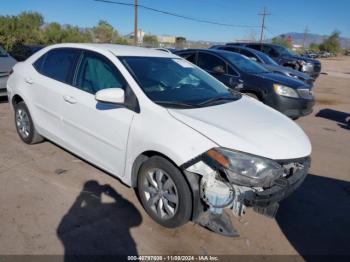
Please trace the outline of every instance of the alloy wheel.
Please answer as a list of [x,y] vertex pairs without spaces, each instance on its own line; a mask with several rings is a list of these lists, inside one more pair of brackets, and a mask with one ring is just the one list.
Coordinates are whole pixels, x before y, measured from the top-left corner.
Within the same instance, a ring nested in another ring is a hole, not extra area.
[[17,109],[16,112],[16,122],[17,128],[20,134],[24,139],[29,137],[30,133],[30,124],[29,117],[26,111],[22,109]]
[[164,171],[158,168],[155,168],[148,171],[144,178],[142,192],[143,190],[147,206],[153,211],[155,215],[161,219],[170,219],[176,214],[178,207],[179,200],[178,193],[177,189],[174,182],[168,174]]

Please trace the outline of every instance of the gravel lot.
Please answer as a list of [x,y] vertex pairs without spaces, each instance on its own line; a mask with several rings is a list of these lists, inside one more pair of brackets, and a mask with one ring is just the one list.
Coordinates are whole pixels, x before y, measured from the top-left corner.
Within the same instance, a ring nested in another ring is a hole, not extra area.
[[19,140],[14,127],[13,116],[6,101],[0,102],[0,254],[128,254],[168,254],[176,255],[185,254],[201,255],[240,254],[299,254],[303,255],[318,254],[350,254],[350,80],[350,57],[322,60],[324,74],[317,80],[315,89],[317,103],[312,114],[297,121],[311,139],[313,147],[310,175],[300,189],[282,203],[276,219],[269,219],[256,214],[251,209],[243,219],[231,218],[242,236],[234,239],[219,236],[191,223],[174,230],[165,229],[155,223],[146,215],[132,189],[128,188],[119,181],[50,142],[46,142],[32,146],[26,145]]

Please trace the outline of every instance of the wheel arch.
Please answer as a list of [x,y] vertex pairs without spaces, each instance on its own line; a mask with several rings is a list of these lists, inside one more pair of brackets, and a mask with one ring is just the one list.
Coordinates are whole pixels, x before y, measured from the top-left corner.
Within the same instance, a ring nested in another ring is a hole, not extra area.
[[160,152],[153,150],[147,150],[149,151],[145,151],[137,156],[134,161],[132,165],[131,172],[131,187],[135,188],[137,187],[137,183],[138,173],[143,163],[149,159],[149,158],[154,156],[158,156],[162,157],[170,162],[182,172],[180,173],[184,173],[182,171],[176,163],[170,158],[164,154]]
[[19,103],[22,102],[24,102],[24,99],[19,94],[15,94],[12,98],[11,103],[13,107]]

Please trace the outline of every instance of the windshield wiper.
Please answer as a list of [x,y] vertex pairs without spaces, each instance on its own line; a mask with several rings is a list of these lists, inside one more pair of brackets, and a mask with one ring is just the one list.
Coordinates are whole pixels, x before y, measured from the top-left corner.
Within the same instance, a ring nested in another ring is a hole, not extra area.
[[222,96],[220,97],[214,97],[204,101],[196,105],[201,106],[208,105],[212,104],[216,102],[223,101],[231,101],[236,100],[238,99],[234,97]]
[[155,103],[166,106],[175,107],[179,107],[192,108],[197,107],[196,105],[182,102],[176,101],[154,101]]

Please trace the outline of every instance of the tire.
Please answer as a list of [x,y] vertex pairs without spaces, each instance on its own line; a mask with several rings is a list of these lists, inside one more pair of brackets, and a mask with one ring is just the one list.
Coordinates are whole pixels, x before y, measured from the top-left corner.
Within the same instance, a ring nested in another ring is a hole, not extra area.
[[29,111],[27,107],[23,101],[15,105],[14,109],[15,111],[14,117],[16,129],[19,136],[24,143],[29,144],[35,144],[43,141],[44,140],[42,136],[37,132],[34,125]]
[[259,101],[260,101],[260,100],[256,94],[252,93],[248,93],[250,92],[244,94],[255,99]]
[[178,168],[169,161],[159,156],[154,156],[147,160],[141,167],[138,176],[138,191],[139,197],[144,208],[150,217],[162,226],[169,228],[173,228],[181,226],[189,221],[192,213],[192,197],[190,189],[183,175]]

